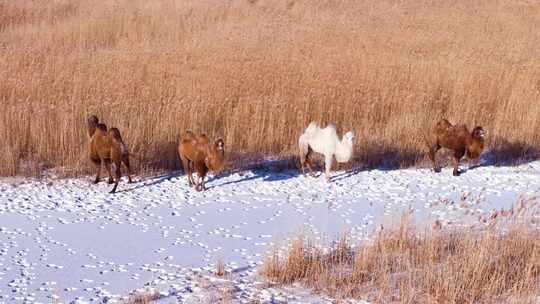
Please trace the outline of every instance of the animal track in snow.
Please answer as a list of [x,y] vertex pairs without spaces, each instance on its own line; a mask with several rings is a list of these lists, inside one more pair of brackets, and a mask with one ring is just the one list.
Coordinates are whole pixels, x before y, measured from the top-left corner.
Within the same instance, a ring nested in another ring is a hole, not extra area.
[[411,169],[391,171],[371,170],[345,176],[345,172],[334,172],[338,181],[327,183],[320,179],[299,176],[295,171],[276,173],[263,170],[226,175],[208,181],[209,190],[199,194],[188,186],[184,176],[165,179],[159,177],[144,179],[134,184],[121,183],[117,195],[108,194],[109,186],[105,183],[89,186],[89,178],[57,180],[31,181],[16,185],[0,179],[0,301],[17,303],[30,302],[49,302],[51,294],[57,295],[60,302],[83,302],[116,299],[132,290],[145,286],[165,286],[168,294],[175,294],[180,301],[189,294],[186,290],[195,286],[199,271],[213,271],[218,258],[236,270],[234,274],[246,279],[244,293],[253,292],[250,277],[254,275],[268,250],[275,247],[285,248],[288,241],[304,230],[320,241],[332,239],[344,232],[350,233],[353,238],[364,239],[381,224],[387,225],[397,222],[402,212],[412,212],[417,220],[429,224],[438,218],[443,223],[465,224],[475,222],[490,215],[493,209],[508,208],[520,195],[533,196],[540,192],[540,161],[529,164],[512,168],[481,167],[468,171],[458,178],[451,176],[451,168],[437,175],[426,169]]

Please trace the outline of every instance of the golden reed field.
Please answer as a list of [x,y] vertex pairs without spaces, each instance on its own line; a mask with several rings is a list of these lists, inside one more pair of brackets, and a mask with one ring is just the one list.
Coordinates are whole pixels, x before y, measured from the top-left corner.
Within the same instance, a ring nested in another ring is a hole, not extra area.
[[540,143],[540,5],[537,1],[491,0],[470,1],[280,0],[153,0],[19,0],[0,2],[0,175],[35,174],[46,168],[56,168],[64,175],[86,174],[93,167],[88,158],[88,137],[85,126],[86,117],[94,112],[110,126],[117,126],[135,156],[134,167],[144,171],[176,169],[180,166],[176,150],[179,134],[186,129],[223,137],[232,166],[242,166],[247,156],[256,160],[268,154],[285,158],[295,154],[299,135],[311,120],[336,123],[340,132],[353,130],[356,135],[354,166],[410,166],[425,161],[423,134],[438,118],[445,117],[451,121],[483,126],[488,133],[488,145],[497,160],[535,156]]

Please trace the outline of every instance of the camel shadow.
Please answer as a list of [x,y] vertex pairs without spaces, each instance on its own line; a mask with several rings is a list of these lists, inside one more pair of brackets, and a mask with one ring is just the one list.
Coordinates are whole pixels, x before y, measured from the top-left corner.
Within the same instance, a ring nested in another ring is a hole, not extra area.
[[358,168],[353,168],[342,172],[332,176],[331,175],[330,182],[335,182],[346,179],[359,173],[364,169],[360,167],[356,167]]
[[489,152],[479,156],[481,157],[477,160],[468,160],[467,162],[469,163],[467,167],[463,168],[460,169],[460,173],[465,173],[471,170],[475,170],[480,168],[494,166],[496,163],[493,159]]
[[490,151],[481,156],[479,161],[475,162],[471,165],[466,168],[460,170],[461,173],[464,173],[470,170],[474,170],[485,167],[498,167],[517,166],[529,163],[537,159],[537,157],[533,158],[514,158],[506,159],[503,161],[499,160],[497,155]]
[[255,267],[251,266],[247,265],[248,266],[245,266],[233,269],[232,271],[231,269],[231,273],[235,274],[245,272],[253,269]]
[[[248,171],[254,175],[244,174],[239,179],[228,181],[207,187],[207,191],[212,188],[242,183],[254,180],[261,179],[266,182],[270,182],[281,181],[297,177],[300,173],[290,170],[280,172],[276,172],[269,169],[265,170],[261,169],[257,169],[253,170]],[[233,171],[218,176],[214,176],[207,181],[207,183],[217,179],[221,179],[225,177],[229,177],[239,173],[238,171]],[[246,171],[240,171],[242,174]]]
[[[142,188],[158,185],[164,182],[169,181],[182,175],[182,171],[176,171],[174,172],[160,175],[156,176],[150,176],[134,182],[138,184],[136,186],[118,191],[116,193],[128,192],[136,190]],[[148,183],[144,183],[144,182],[150,180],[152,181]]]
[[495,137],[492,141],[492,148],[486,153],[485,157],[490,161],[491,165],[498,166],[514,166],[529,163],[540,158],[540,149],[527,143],[520,141],[509,141],[500,137]]
[[[276,171],[275,168],[282,168],[283,160],[271,161],[263,164],[259,164],[251,169],[234,169],[220,174],[207,176],[209,177],[205,182],[206,184],[235,175],[240,175],[239,179],[224,182],[220,184],[211,185],[205,189],[207,190],[218,187],[246,182],[253,180],[260,179],[267,182],[281,181],[296,177],[300,174],[297,171],[288,169],[284,170],[280,169]],[[119,193],[128,192],[147,187],[154,186],[181,176],[187,176],[185,172],[179,170],[174,172],[155,176],[147,177],[135,182],[139,185],[125,189],[116,192]]]

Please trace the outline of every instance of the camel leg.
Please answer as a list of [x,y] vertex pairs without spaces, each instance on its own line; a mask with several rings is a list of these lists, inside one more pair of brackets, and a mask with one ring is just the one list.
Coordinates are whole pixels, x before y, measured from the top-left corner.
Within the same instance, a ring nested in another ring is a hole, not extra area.
[[95,184],[99,183],[101,170],[102,168],[101,163],[101,159],[97,158],[93,158],[91,159],[94,164],[95,164],[97,168],[97,172],[96,177],[93,183]]
[[201,178],[201,176],[198,172],[197,174],[195,186],[196,191],[202,191],[203,189],[203,182],[204,178]]
[[309,174],[313,177],[317,177],[317,176],[313,171],[312,167],[311,166],[311,161],[309,161],[308,163],[307,161],[307,166],[309,170]]
[[110,159],[106,159],[103,161],[106,169],[109,175],[109,179],[108,182],[109,184],[113,184],[114,183],[114,179],[113,178],[110,166],[111,165],[111,161]]
[[302,172],[305,176],[305,165],[308,168],[310,176],[315,177],[315,175],[313,172],[311,165],[311,157],[313,150],[308,146],[307,145],[307,150],[303,149],[302,149],[300,157],[302,170]]
[[301,143],[299,147],[300,153],[300,160],[301,164],[302,174],[306,175],[305,168],[306,164],[309,171],[310,171],[310,176],[314,176],[313,170],[312,170],[310,162],[311,162],[310,157],[312,153],[312,151],[311,147],[307,144]]
[[307,166],[309,173],[310,176],[315,177],[315,175],[311,166],[311,160],[309,158],[309,154],[308,154],[305,159],[301,162],[302,168],[302,174],[306,174],[305,170],[305,166]]
[[308,162],[309,150],[309,146],[307,150],[304,146],[301,145],[300,148],[300,154],[299,152],[301,166],[302,174],[305,175],[305,163]]
[[462,173],[459,170],[459,163],[461,159],[464,155],[465,154],[464,151],[460,150],[456,150],[455,152],[454,150],[454,167],[453,174],[454,176],[458,176]]
[[304,165],[305,161],[303,156],[300,156],[300,161],[302,174],[305,175],[305,167]]
[[133,183],[131,176],[131,170],[129,158],[129,154],[124,154],[122,157],[122,161],[126,167],[127,169],[128,183]]
[[204,167],[204,171],[202,172],[204,172],[201,177],[201,188],[204,192],[206,190],[205,183],[205,179],[207,175],[208,171],[207,167]]
[[197,191],[201,191],[205,190],[204,183],[204,181],[206,174],[207,171],[204,163],[200,162],[196,162],[198,163],[194,163],[195,169],[197,172],[197,182],[196,189]]
[[119,182],[121,178],[121,162],[119,161],[114,163],[115,167],[115,176],[116,178],[115,183],[113,189],[109,192],[111,193],[115,193],[118,186]]
[[309,154],[304,157],[306,158],[302,158],[300,161],[300,165],[302,166],[302,174],[306,175],[306,171],[305,167],[307,167],[309,171],[309,175],[313,176],[313,169],[311,169],[310,161],[309,158]]
[[436,165],[435,157],[438,150],[441,148],[440,145],[437,144],[429,148],[428,156],[432,163],[434,172],[438,173],[441,172],[441,168]]
[[200,182],[199,184],[200,177],[197,175],[196,179],[195,188],[196,191],[201,191],[200,186]]
[[192,170],[190,162],[191,161],[182,156],[180,156],[182,163],[184,171],[184,174],[187,175],[188,181],[190,187],[193,186],[192,175]]
[[[182,164],[183,170],[185,175],[188,175],[188,172],[189,168],[189,164],[187,159],[181,156],[180,157]],[[188,176],[188,180],[189,186],[192,186],[191,181],[191,180]]]
[[196,165],[194,161],[190,161],[191,170],[192,174],[191,172],[190,176],[194,185],[198,183],[199,181],[197,176],[197,181],[195,181],[195,177],[193,177],[193,173],[196,173],[198,177],[199,175]]
[[330,182],[330,176],[333,159],[333,155],[329,154],[331,155],[325,155],[325,175],[326,181]]
[[197,176],[197,182],[193,176],[193,172],[196,171],[195,168],[195,164],[192,160],[188,160],[188,164],[189,168],[188,171],[189,171],[188,175],[189,175],[188,177],[190,181],[190,186],[196,186],[199,181]]
[[202,191],[206,190],[205,185],[205,176],[201,176],[203,177],[200,177],[200,179],[198,183],[197,188],[198,191]]
[[309,146],[308,149],[308,153],[306,155],[306,164],[310,173],[310,174],[312,177],[316,177],[315,173],[314,173],[312,168],[311,165],[311,158],[313,151]]

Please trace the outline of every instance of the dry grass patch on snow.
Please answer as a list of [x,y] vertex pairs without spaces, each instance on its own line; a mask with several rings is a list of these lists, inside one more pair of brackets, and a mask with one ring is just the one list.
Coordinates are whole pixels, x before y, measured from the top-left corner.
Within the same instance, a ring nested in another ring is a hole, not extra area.
[[376,233],[371,242],[366,242],[352,249],[344,237],[328,252],[322,250],[305,237],[300,237],[291,243],[288,252],[284,258],[276,252],[267,259],[261,271],[263,275],[275,282],[285,284],[298,282],[317,291],[327,293],[337,298],[363,298],[382,303],[506,303],[514,301],[524,303],[540,298],[540,230],[516,224],[503,231],[493,226],[484,230],[450,229],[435,229],[420,232],[411,225],[409,219],[403,219],[398,229],[382,230]]

